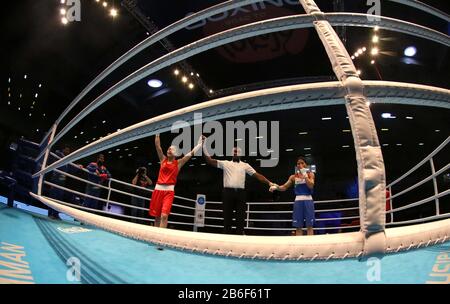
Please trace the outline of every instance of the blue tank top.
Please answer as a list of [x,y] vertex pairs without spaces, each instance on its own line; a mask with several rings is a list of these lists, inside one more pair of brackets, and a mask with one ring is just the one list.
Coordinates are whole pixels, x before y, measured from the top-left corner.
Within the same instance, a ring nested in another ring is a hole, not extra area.
[[296,196],[301,195],[312,195],[313,193],[312,189],[308,188],[305,178],[299,176],[301,175],[297,174],[295,176],[295,184],[294,191]]

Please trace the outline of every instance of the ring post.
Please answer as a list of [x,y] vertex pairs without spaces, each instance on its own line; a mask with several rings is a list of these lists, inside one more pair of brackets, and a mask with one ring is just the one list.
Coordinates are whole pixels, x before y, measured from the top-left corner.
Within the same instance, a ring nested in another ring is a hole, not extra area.
[[[47,146],[45,149],[45,154],[41,168],[42,171],[45,167],[46,167],[50,150],[50,145],[52,142],[54,138],[56,132],[57,126],[57,124],[54,124],[52,128],[51,134],[47,144]],[[42,195],[42,186],[43,182],[44,174],[43,174],[39,176],[38,184],[37,193],[39,196]]]
[[204,227],[205,214],[206,196],[203,194],[197,194],[195,210],[194,226],[193,231],[196,232],[198,227]]

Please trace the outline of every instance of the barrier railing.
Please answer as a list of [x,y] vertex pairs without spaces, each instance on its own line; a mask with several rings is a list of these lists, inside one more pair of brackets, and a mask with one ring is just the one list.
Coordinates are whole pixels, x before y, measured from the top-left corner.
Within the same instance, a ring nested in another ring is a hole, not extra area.
[[[408,220],[404,221],[394,221],[394,213],[395,213],[426,204],[433,201],[435,202],[435,215],[426,218],[426,221],[430,221],[450,217],[450,213],[448,213],[441,215],[440,210],[440,199],[446,196],[450,193],[450,189],[439,192],[437,180],[437,177],[442,175],[450,169],[450,163],[445,164],[442,168],[436,171],[434,159],[445,148],[446,148],[450,141],[450,136],[440,145],[424,159],[400,177],[387,186],[387,188],[391,194],[389,202],[390,206],[393,209],[387,211],[386,214],[390,214],[390,221],[385,225],[389,226],[404,225],[417,222],[422,222],[421,219]],[[393,199],[397,201],[399,197],[403,196],[413,190],[417,189],[421,186],[430,181],[432,182],[433,188],[433,195],[427,198],[423,199],[394,208]],[[393,187],[399,184],[407,178],[413,175],[414,172],[426,166],[429,163],[431,175],[430,175],[410,186],[393,194]]]
[[[450,213],[440,214],[439,207],[440,199],[450,194],[450,189],[439,192],[436,178],[449,170],[450,164],[446,164],[441,168],[436,170],[433,158],[447,146],[450,141],[450,136],[443,143],[421,162],[386,187],[392,195],[388,199],[392,209],[385,212],[392,218],[386,226],[396,226],[427,222],[450,217]],[[148,211],[148,207],[141,207],[125,203],[112,198],[116,194],[125,196],[129,199],[134,198],[150,202],[153,189],[145,188],[113,178],[108,179],[107,185],[102,185],[56,168],[54,172],[85,184],[95,186],[107,191],[107,198],[97,197],[47,181],[43,184],[86,198],[94,199],[104,204],[106,210],[99,210],[80,205],[59,201],[64,204],[77,208],[107,215],[146,222],[155,222],[150,218],[116,213],[109,211],[107,207],[111,204],[127,208]],[[358,198],[353,199],[325,200],[313,202],[317,208],[315,211],[317,218],[315,223],[338,222],[339,226],[332,226],[314,227],[315,231],[327,231],[331,230],[339,232],[359,228],[359,211],[359,206],[342,208],[342,204],[359,203]],[[296,228],[286,227],[261,227],[257,224],[284,224],[289,225],[293,220],[289,218],[276,218],[277,215],[283,215],[292,214],[292,208],[293,202],[247,202],[245,225],[245,230],[274,231],[292,231]],[[435,201],[435,215],[422,218],[394,222],[392,214],[423,205]],[[417,201],[393,208],[393,201],[419,187],[428,182],[433,182],[434,195]],[[393,195],[392,189],[427,163],[429,163],[432,174]],[[215,207],[205,209],[206,214],[204,227],[215,228],[223,228],[223,224],[213,224],[213,220],[223,222],[223,210],[218,206],[223,203],[219,201],[207,201],[207,206],[211,205]],[[173,225],[194,226],[195,215],[177,212],[172,212],[170,216],[186,218],[184,220],[168,222]],[[194,205],[197,200],[175,195],[176,200],[181,201],[174,203],[173,207],[186,210],[196,210]],[[140,195],[118,188],[119,186],[148,193],[148,197]],[[76,164],[70,164],[71,167],[85,174],[94,174]],[[324,204],[340,204],[340,208],[319,208]],[[341,215],[322,218],[320,214],[336,213]],[[260,207],[265,208],[270,207],[278,210],[255,210]],[[51,152],[50,155],[58,159],[59,156]],[[342,212],[354,212],[358,214],[342,214]],[[287,210],[279,210],[282,206],[290,208]],[[271,218],[258,218],[258,216],[267,216]],[[341,221],[352,221],[346,224]]]

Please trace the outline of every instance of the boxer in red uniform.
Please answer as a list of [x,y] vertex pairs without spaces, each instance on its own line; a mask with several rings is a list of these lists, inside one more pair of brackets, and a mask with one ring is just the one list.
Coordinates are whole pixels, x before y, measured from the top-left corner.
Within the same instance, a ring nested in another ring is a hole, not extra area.
[[155,227],[166,228],[175,193],[174,190],[177,180],[178,173],[183,166],[202,146],[204,140],[204,136],[201,137],[196,147],[182,158],[178,160],[176,158],[177,150],[175,146],[170,146],[167,151],[167,155],[164,155],[160,144],[160,138],[158,133],[155,138],[155,144],[157,153],[161,164],[156,186],[151,198],[149,214],[155,217]]

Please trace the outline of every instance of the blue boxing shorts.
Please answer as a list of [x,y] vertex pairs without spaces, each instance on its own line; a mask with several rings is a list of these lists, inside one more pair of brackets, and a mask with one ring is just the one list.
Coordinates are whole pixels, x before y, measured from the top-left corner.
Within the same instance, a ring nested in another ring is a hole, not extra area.
[[299,228],[308,227],[312,227],[314,226],[315,218],[314,201],[312,200],[303,200],[301,201],[295,201],[293,211],[293,227]]

